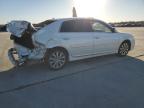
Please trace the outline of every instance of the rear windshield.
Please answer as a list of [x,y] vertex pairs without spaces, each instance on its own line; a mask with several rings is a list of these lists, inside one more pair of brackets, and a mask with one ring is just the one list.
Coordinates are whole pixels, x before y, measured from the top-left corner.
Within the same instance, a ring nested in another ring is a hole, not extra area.
[[41,28],[46,26],[56,21],[57,20],[47,20],[45,21],[44,21],[35,25],[36,27],[40,27]]

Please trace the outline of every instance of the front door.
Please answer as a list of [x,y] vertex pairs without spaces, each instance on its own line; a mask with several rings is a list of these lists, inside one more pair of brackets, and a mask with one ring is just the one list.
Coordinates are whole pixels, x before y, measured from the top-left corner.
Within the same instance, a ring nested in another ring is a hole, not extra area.
[[92,24],[91,22],[93,31],[94,47],[94,52],[95,54],[108,53],[115,52],[117,48],[117,44],[119,39],[118,38],[116,35],[118,33],[113,33],[111,29],[106,25],[101,22],[97,21],[94,21]]

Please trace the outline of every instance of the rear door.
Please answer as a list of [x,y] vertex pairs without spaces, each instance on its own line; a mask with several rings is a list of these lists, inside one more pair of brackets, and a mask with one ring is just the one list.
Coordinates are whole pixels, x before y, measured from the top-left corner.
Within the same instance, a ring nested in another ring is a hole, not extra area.
[[77,57],[80,56],[84,56],[93,54],[94,46],[94,44],[93,37],[89,31],[90,30],[90,26],[87,22],[86,20],[71,20],[63,22],[60,32],[60,35],[63,40],[63,41],[68,48],[71,54],[71,56]]

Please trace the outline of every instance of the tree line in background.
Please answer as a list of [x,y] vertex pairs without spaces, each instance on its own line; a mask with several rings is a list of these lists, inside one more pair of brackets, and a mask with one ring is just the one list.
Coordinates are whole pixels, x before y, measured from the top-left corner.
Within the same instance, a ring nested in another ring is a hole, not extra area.
[[130,21],[128,22],[120,22],[110,23],[112,26],[117,27],[144,27],[144,21]]
[[[144,27],[144,21],[130,21],[128,22],[113,22],[108,24],[110,24],[114,27]],[[39,28],[40,26],[40,28],[45,26],[46,25],[47,25],[53,22],[55,20],[53,19],[49,20],[47,20],[43,22],[37,24],[33,24],[35,28],[36,27]],[[6,25],[0,25],[0,32],[6,32]]]

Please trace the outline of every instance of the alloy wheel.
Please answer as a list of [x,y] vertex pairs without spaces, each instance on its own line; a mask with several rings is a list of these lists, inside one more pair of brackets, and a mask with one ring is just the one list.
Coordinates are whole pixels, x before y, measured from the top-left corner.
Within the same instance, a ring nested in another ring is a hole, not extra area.
[[129,50],[129,44],[127,42],[123,42],[125,43],[122,43],[119,49],[119,50],[118,54],[121,56],[126,56],[128,54]]
[[56,51],[53,51],[50,53],[48,61],[50,68],[55,69],[59,69],[63,67],[65,65],[66,61],[66,54],[62,51],[58,50],[54,50]]

